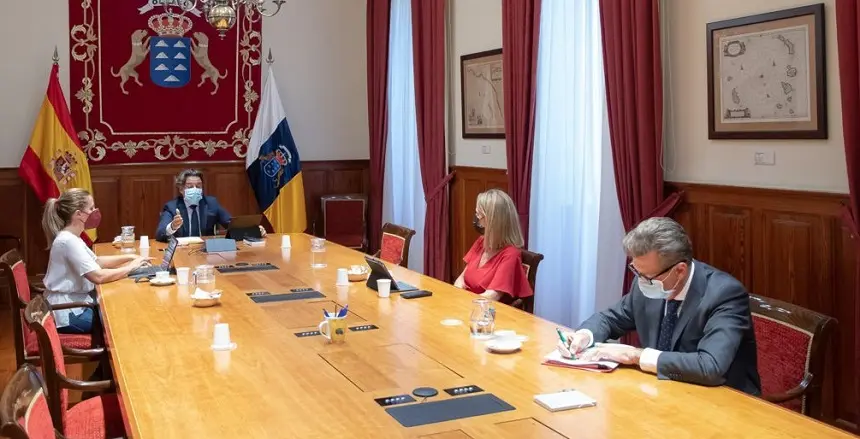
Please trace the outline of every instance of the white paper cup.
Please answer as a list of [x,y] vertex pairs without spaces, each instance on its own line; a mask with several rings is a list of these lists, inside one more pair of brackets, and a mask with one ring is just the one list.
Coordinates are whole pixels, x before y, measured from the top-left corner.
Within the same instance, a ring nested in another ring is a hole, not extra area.
[[291,248],[291,240],[289,235],[282,235],[281,246],[281,248]]
[[157,271],[155,275],[156,280],[161,281],[167,281],[169,278],[169,271]]
[[140,242],[139,247],[142,248],[146,248],[148,249],[150,247],[149,238],[147,235],[144,235],[140,236]]
[[176,270],[177,277],[177,281],[179,285],[187,285],[189,282],[190,267],[177,267]]
[[390,292],[391,282],[389,279],[379,279],[375,282],[377,282],[377,289],[379,297],[386,298],[390,296]]
[[144,257],[149,257],[150,253],[150,248],[148,247],[141,247],[139,250],[139,256]]
[[218,350],[224,350],[229,349],[233,346],[230,338],[230,334],[229,325],[226,323],[219,323],[214,325],[214,330],[212,348]]
[[341,268],[337,270],[337,276],[336,285],[339,286],[349,286],[348,270],[344,268]]

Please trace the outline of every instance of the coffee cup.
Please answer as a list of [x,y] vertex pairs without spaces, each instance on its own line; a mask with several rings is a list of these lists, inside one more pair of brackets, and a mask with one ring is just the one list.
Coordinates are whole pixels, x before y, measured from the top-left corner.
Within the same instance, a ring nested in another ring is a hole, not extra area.
[[235,343],[231,342],[229,325],[226,323],[218,323],[214,325],[212,349],[217,350],[229,350],[235,348]]
[[390,296],[391,279],[379,279],[376,281],[377,285],[378,296],[381,298],[386,298]]
[[159,282],[167,282],[169,279],[169,271],[157,271],[155,274],[155,280]]
[[139,247],[148,249],[150,247],[149,238],[147,235],[141,235],[140,240]]
[[336,285],[339,286],[349,286],[348,270],[344,268],[339,268],[337,271],[337,276]]
[[290,235],[282,235],[281,246],[281,248],[291,248],[291,242]]

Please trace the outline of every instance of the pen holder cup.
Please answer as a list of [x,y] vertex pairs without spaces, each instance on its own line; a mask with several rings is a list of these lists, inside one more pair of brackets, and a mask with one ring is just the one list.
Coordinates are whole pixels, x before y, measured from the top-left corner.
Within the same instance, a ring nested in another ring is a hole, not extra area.
[[343,343],[345,340],[345,336],[347,331],[346,316],[342,317],[326,317],[326,319],[320,323],[318,328],[321,335],[327,339],[331,343]]

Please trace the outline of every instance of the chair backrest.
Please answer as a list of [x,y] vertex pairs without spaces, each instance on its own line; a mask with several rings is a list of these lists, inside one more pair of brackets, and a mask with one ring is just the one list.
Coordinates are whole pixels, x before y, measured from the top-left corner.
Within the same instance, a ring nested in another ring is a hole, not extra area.
[[363,248],[366,241],[366,211],[367,201],[366,196],[359,194],[353,195],[330,195],[321,197],[324,226],[324,237],[330,241],[351,248]]
[[0,397],[0,436],[16,439],[53,439],[57,437],[54,428],[46,396],[45,385],[35,367],[29,364],[25,364],[13,375]]
[[[542,254],[522,249],[521,254],[522,265],[527,277],[529,283],[535,295],[537,292],[535,286],[537,273],[539,264],[545,258]],[[521,299],[517,299],[512,305],[530,313],[534,313],[534,295]]]
[[416,231],[403,226],[389,223],[385,223],[382,228],[382,237],[380,249],[379,258],[394,264],[397,264],[403,267],[407,267],[410,246],[412,237],[416,234]]
[[766,400],[771,395],[781,394],[794,389],[803,383],[808,373],[812,377],[801,397],[782,402],[781,405],[804,414],[820,417],[821,411],[821,385],[823,381],[825,356],[828,340],[835,325],[835,319],[790,303],[750,294],[750,305],[756,340],[758,368],[762,386],[762,395]]
[[17,249],[12,249],[0,256],[0,269],[3,277],[8,285],[9,296],[12,312],[12,320],[17,367],[21,367],[26,362],[26,346],[34,344],[35,335],[27,326],[22,318],[24,309],[31,298],[31,293],[25,264],[22,259]]
[[66,364],[54,317],[49,304],[43,296],[39,295],[32,298],[24,312],[25,319],[30,328],[36,333],[41,355],[42,368],[48,393],[48,402],[56,431],[64,432],[64,429],[68,398],[68,390],[59,384],[66,378]]

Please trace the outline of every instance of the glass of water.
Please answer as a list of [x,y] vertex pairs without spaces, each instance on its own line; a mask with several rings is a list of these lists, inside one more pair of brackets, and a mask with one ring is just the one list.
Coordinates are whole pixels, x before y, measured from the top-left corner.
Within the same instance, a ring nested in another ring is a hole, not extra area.
[[312,258],[311,263],[312,268],[323,268],[327,267],[326,258],[326,251],[325,244],[326,240],[322,238],[311,238],[311,254]]
[[135,245],[135,239],[134,226],[122,226],[120,238],[122,251],[125,252],[133,252]]
[[215,292],[215,270],[213,265],[198,265],[195,269],[192,275],[192,291],[194,291],[198,288],[207,293]]
[[471,336],[475,338],[489,338],[493,336],[494,330],[494,309],[491,301],[485,298],[473,299],[473,308],[470,320],[470,328]]

